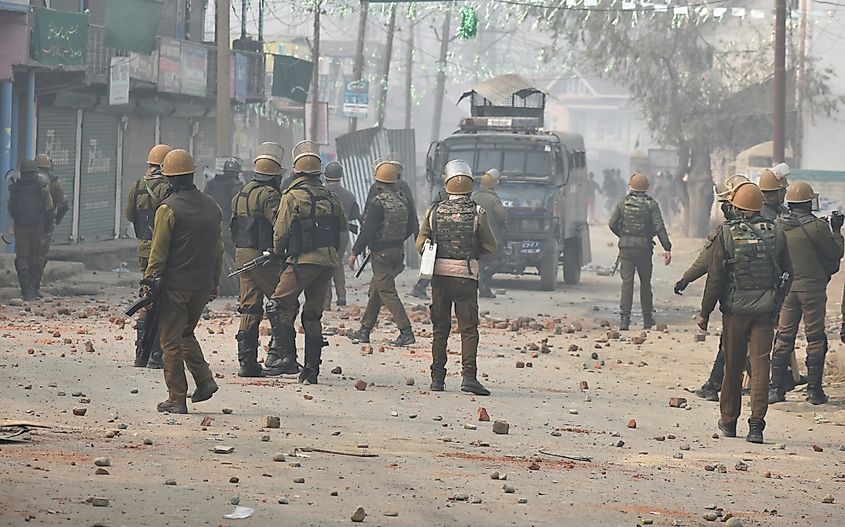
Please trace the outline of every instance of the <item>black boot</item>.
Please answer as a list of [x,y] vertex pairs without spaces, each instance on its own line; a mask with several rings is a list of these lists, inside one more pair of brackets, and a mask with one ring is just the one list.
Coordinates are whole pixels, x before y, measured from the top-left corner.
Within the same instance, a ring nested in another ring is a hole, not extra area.
[[749,431],[746,437],[746,441],[753,443],[761,444],[764,442],[763,435],[763,431],[765,427],[765,421],[761,419],[748,419]]
[[697,389],[694,393],[698,398],[704,399],[708,401],[719,402],[719,387],[715,385],[709,380],[703,384],[701,388]]
[[31,284],[30,291],[33,298],[39,299],[44,298],[40,291],[41,283],[45,266],[43,265],[37,265],[31,274]]
[[321,336],[315,338],[306,336],[305,343],[305,363],[304,367],[299,375],[299,382],[303,384],[318,384],[318,377],[320,368],[322,347],[327,344]]
[[787,354],[773,354],[771,361],[771,377],[768,398],[768,403],[773,404],[785,401],[785,394],[786,392],[785,385],[789,355]]
[[415,285],[410,294],[414,297],[426,300],[430,299],[426,290],[429,284],[429,280],[420,279]]
[[257,363],[258,332],[258,328],[256,327],[245,331],[240,331],[236,334],[236,338],[238,347],[238,359],[240,367],[238,374],[239,377],[262,377],[264,376],[262,367]]
[[15,265],[18,277],[22,300],[30,300],[34,299],[31,290],[31,273],[29,268],[20,268],[17,257],[15,260]]
[[652,313],[644,313],[643,316],[643,328],[647,330],[653,328],[656,324],[656,322],[654,318]]
[[720,418],[718,421],[717,425],[724,438],[725,437],[732,438],[736,437],[736,422],[730,423],[726,423]]
[[136,330],[135,353],[135,360],[133,366],[136,367],[146,367],[147,361],[143,343],[145,332],[145,321],[142,317],[136,320]]
[[274,335],[271,341],[270,346],[265,362],[265,367],[264,374],[270,376],[276,376],[286,374],[297,374],[300,370],[297,359],[295,327],[278,323],[273,329]]
[[391,343],[394,346],[405,346],[416,343],[416,340],[411,327],[407,327],[409,328],[400,329],[400,333],[396,340]]
[[806,391],[806,400],[814,405],[820,405],[828,402],[828,397],[824,392],[822,387],[823,373],[824,368],[825,354],[808,356],[806,361],[808,373],[807,374],[808,381]]
[[162,350],[157,340],[152,347],[148,362],[147,361],[146,367],[149,369],[163,369],[162,354]]
[[463,375],[462,378],[461,391],[471,393],[480,396],[490,396],[490,391],[485,388],[477,379],[475,375]]
[[351,340],[356,340],[360,343],[370,343],[370,335],[372,330],[362,325],[358,330],[348,335]]
[[432,381],[430,386],[430,390],[433,391],[441,392],[445,390],[445,383],[446,369],[440,370],[431,370],[431,377]]
[[619,328],[621,331],[625,331],[629,330],[630,324],[630,314],[623,314],[621,315],[620,316],[620,324]]

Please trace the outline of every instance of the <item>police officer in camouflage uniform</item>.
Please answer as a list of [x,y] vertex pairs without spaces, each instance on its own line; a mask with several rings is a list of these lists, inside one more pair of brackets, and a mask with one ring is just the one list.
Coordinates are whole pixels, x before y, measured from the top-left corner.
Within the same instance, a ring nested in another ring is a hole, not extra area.
[[42,246],[45,231],[52,229],[54,207],[49,187],[39,180],[36,162],[27,158],[20,163],[20,178],[11,185],[7,208],[12,220],[15,234],[15,258],[14,263],[18,277],[22,300],[32,300],[36,298],[37,287],[35,282],[43,266]]
[[783,204],[788,185],[786,175],[773,169],[766,169],[761,173],[758,186],[763,193],[764,199],[764,203],[761,215],[768,220],[773,221],[780,216],[789,214],[789,210]]
[[[279,188],[282,171],[281,164],[284,152],[280,146],[274,143],[275,149],[263,143],[254,162],[254,178],[233,197],[228,208],[232,211],[230,229],[235,248],[235,265],[240,268],[261,255],[265,251],[273,251],[273,227],[281,198]],[[239,329],[236,335],[240,377],[262,377],[265,372],[257,362],[259,343],[259,328],[263,313],[263,299],[271,297],[277,285],[281,267],[279,260],[272,260],[262,267],[243,272],[239,276],[240,294],[238,311],[241,315]],[[271,374],[298,373],[295,358],[291,364],[280,365],[280,357],[268,354],[266,362],[269,368],[272,362]]]
[[[411,296],[426,300],[430,299],[427,293],[427,289],[431,281],[420,277],[412,289]],[[438,203],[448,200],[448,194],[444,188],[440,188],[434,198],[431,202],[430,207]]]
[[298,298],[304,291],[305,297],[301,320],[305,333],[305,362],[298,381],[305,384],[317,384],[319,374],[323,341],[321,320],[327,290],[335,270],[341,263],[339,255],[340,235],[349,228],[340,202],[334,194],[327,190],[320,179],[322,168],[318,145],[311,141],[301,141],[293,150],[293,165],[294,179],[283,193],[274,228],[274,253],[286,261],[267,313],[273,333],[282,357],[296,357],[296,348],[294,324],[300,306]]
[[792,266],[784,232],[777,224],[762,217],[763,196],[757,185],[749,182],[737,187],[729,200],[736,210],[737,219],[725,223],[714,239],[698,324],[700,329],[707,331],[710,315],[718,302],[722,312],[725,358],[725,371],[720,400],[721,416],[717,425],[725,437],[735,437],[737,421],[741,412],[742,373],[747,355],[752,363],[751,412],[747,442],[762,443],[768,402],[769,369],[775,319],[779,310],[781,301],[788,288],[786,277],[792,273]]
[[644,328],[649,329],[655,325],[653,314],[653,299],[651,285],[652,269],[653,237],[656,235],[664,250],[663,259],[666,266],[671,262],[671,245],[658,204],[646,192],[650,183],[645,176],[635,173],[630,178],[628,195],[618,203],[610,218],[609,225],[612,232],[619,237],[618,245],[619,249],[620,275],[622,279],[620,310],[620,330],[629,330],[633,298],[634,274],[638,273],[640,280],[640,297]]
[[[339,199],[348,222],[359,221],[361,216],[360,209],[354,194],[345,188],[341,182],[344,175],[342,166],[338,162],[334,161],[327,164],[325,171],[326,188],[334,194]],[[347,305],[346,292],[346,285],[345,268],[342,264],[335,272],[333,279],[337,297],[337,306],[343,306]],[[340,257],[343,263],[349,249],[350,239],[349,230],[341,233]],[[325,310],[331,310],[332,290],[330,286],[326,298]]]
[[768,399],[770,404],[784,401],[787,388],[787,367],[794,349],[799,324],[803,318],[807,344],[807,400],[814,405],[825,404],[828,399],[822,388],[825,357],[828,350],[825,323],[827,298],[826,289],[832,274],[838,271],[843,252],[843,237],[840,231],[843,221],[842,214],[833,214],[830,223],[814,215],[812,211],[817,210],[818,196],[807,182],[797,182],[789,185],[786,195],[789,213],[778,218],[778,222],[785,232],[787,244],[795,272],[789,292],[781,308],[772,356],[771,384]]
[[361,232],[354,245],[348,260],[349,267],[353,269],[357,256],[369,248],[373,276],[370,283],[368,303],[361,319],[361,328],[350,336],[362,342],[370,342],[370,332],[375,327],[382,304],[387,307],[400,331],[399,337],[391,344],[398,346],[413,344],[415,340],[410,321],[396,289],[395,278],[404,270],[404,241],[419,230],[415,212],[396,186],[399,171],[396,164],[388,161],[380,161],[375,168],[375,179],[378,184],[378,191],[366,207],[366,213]]
[[[232,158],[225,160],[222,173],[216,174],[214,178],[207,182],[205,189],[205,193],[212,197],[221,209],[223,213],[223,218],[227,220],[232,217],[232,205],[234,196],[244,187],[239,178],[241,170],[241,166],[237,159]],[[223,229],[224,246],[227,253],[231,255],[234,254],[234,244],[231,235],[230,229]]]
[[63,187],[57,176],[53,171],[53,162],[47,154],[37,154],[35,160],[40,176],[49,187],[53,206],[51,214],[53,218],[46,226],[40,252],[40,258],[41,266],[33,277],[34,297],[41,298],[40,288],[44,271],[46,265],[55,227],[60,224],[69,208]]
[[482,257],[478,283],[479,291],[479,297],[486,298],[495,298],[490,286],[492,279],[499,261],[502,257],[504,252],[504,231],[507,220],[507,213],[495,189],[498,187],[500,179],[499,171],[494,168],[487,171],[480,179],[480,187],[473,196],[473,200],[485,210],[497,242],[497,249],[495,253]]
[[471,168],[464,160],[452,160],[444,168],[449,199],[434,205],[427,211],[416,241],[417,250],[422,253],[426,240],[431,240],[438,245],[433,276],[431,281],[432,289],[431,319],[433,326],[431,377],[431,391],[441,391],[445,389],[448,338],[451,331],[451,321],[453,305],[461,336],[462,362],[462,376],[461,391],[488,397],[491,393],[477,380],[477,350],[479,341],[478,324],[478,299],[479,257],[494,254],[497,245],[487,212],[469,197],[474,188]]
[[[161,165],[166,155],[173,149],[167,144],[158,144],[151,149],[148,155],[146,173],[129,191],[125,212],[126,220],[133,224],[136,240],[136,253],[141,273],[144,273],[148,264],[154,227],[156,210],[165,198],[169,186],[161,172]],[[162,366],[162,351],[160,346],[157,321],[159,317],[158,305],[154,304],[150,308],[140,311],[136,320],[135,367],[145,367],[159,370]],[[149,338],[144,339],[148,331],[152,333]],[[145,349],[145,340],[148,344],[149,349]]]
[[177,148],[166,155],[161,167],[162,174],[167,178],[168,194],[156,211],[149,262],[144,273],[144,284],[159,292],[158,301],[160,305],[160,339],[163,355],[164,375],[169,394],[168,399],[158,404],[158,412],[187,413],[186,399],[188,386],[185,371],[186,366],[197,385],[190,399],[195,403],[209,399],[218,389],[194,331],[207,303],[216,298],[222,269],[223,249],[222,234],[222,212],[213,199],[197,189],[193,182],[196,168],[190,153]]

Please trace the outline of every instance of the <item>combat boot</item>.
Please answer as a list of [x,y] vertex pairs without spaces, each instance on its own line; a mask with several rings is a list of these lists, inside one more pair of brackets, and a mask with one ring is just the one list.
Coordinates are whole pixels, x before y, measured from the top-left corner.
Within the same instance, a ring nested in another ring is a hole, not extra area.
[[707,382],[703,384],[701,388],[697,389],[694,393],[698,398],[704,399],[708,401],[719,402],[719,387],[713,384],[709,379]]
[[828,397],[824,392],[822,386],[824,364],[825,354],[820,354],[807,357],[807,377],[808,379],[806,391],[806,400],[814,405],[820,405],[828,402]]
[[370,343],[370,336],[372,329],[366,327],[362,325],[358,330],[348,335],[351,340],[356,340],[360,343]]
[[39,299],[44,298],[40,291],[41,283],[43,275],[44,270],[44,266],[39,265],[32,273],[31,280],[32,280],[30,289],[31,293],[34,298]]
[[301,371],[297,362],[296,336],[294,327],[278,323],[273,329],[273,336],[265,363],[265,368],[264,373],[268,376],[276,376],[286,374],[296,374]]
[[625,331],[629,330],[631,317],[630,319],[630,314],[624,314],[620,315],[620,323],[619,328],[621,331]]
[[497,296],[494,294],[489,286],[489,282],[486,278],[479,280],[478,295],[481,298],[486,298],[493,299]]
[[188,412],[186,403],[182,402],[183,403],[174,402],[168,400],[158,403],[157,408],[157,412],[165,412],[173,414],[187,414]]
[[430,387],[431,391],[441,392],[445,390],[445,383],[446,369],[440,370],[431,370],[431,379],[432,379]]
[[480,396],[490,396],[490,391],[485,388],[477,379],[475,375],[462,375],[461,391],[471,393]]
[[413,288],[411,292],[411,296],[425,300],[430,300],[426,290],[428,285],[428,280],[419,280]]
[[209,379],[209,380],[198,385],[191,396],[192,403],[199,403],[208,400],[218,391],[219,387],[213,379]]
[[762,444],[764,441],[763,435],[763,431],[765,427],[765,421],[761,419],[748,419],[749,429],[748,433],[746,437],[746,441],[753,443]]
[[31,273],[29,268],[23,268],[19,267],[17,258],[15,261],[15,265],[18,277],[19,284],[21,292],[21,299],[25,301],[32,300],[34,299],[31,290]]
[[773,354],[771,360],[771,378],[768,396],[768,403],[773,404],[785,401],[785,392],[786,394],[785,384],[789,355],[787,354]]
[[149,369],[163,369],[162,354],[162,350],[159,343],[156,341],[153,345],[146,367]]
[[646,330],[650,329],[656,326],[656,322],[654,318],[652,313],[643,313],[643,328]]
[[717,425],[723,436],[723,437],[734,438],[736,437],[736,422],[730,424],[726,423],[720,418],[718,421]]
[[411,327],[407,327],[409,328],[400,329],[400,333],[396,340],[395,339],[390,345],[397,346],[405,346],[416,343],[416,340]]
[[320,368],[322,347],[327,344],[321,336],[315,338],[306,336],[305,343],[305,363],[298,379],[301,384],[318,384],[318,376]]
[[147,359],[144,358],[145,353],[144,348],[145,322],[143,318],[136,320],[136,330],[135,353],[135,360],[133,366],[136,367],[145,367],[147,363]]
[[238,374],[239,377],[263,377],[263,370],[257,361],[258,350],[257,352],[258,343],[257,326],[247,331],[239,331],[236,335],[238,350],[238,359],[240,367]]

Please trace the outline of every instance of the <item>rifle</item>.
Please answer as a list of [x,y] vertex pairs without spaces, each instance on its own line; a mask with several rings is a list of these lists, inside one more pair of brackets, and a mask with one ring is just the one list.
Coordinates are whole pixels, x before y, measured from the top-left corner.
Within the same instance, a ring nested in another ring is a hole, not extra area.
[[153,276],[152,278],[141,280],[141,285],[145,285],[148,286],[148,291],[126,310],[125,314],[130,317],[134,315],[139,311],[154,303],[158,298],[160,290],[161,278],[160,276]]
[[617,258],[610,274],[611,277],[614,276],[617,271],[620,264],[620,259],[618,255]]
[[231,277],[263,267],[267,265],[271,262],[276,259],[275,254],[265,250],[261,255],[249,262],[239,269],[233,270],[231,268],[227,277]]
[[355,273],[355,278],[359,278],[362,274],[363,270],[367,264],[371,259],[372,253],[372,251],[369,251],[365,256],[363,261],[361,265],[357,271]]
[[771,321],[776,324],[777,324],[781,309],[783,303],[787,294],[787,286],[789,283],[791,277],[789,273],[784,271],[779,277],[775,285],[776,304],[776,308],[772,314]]

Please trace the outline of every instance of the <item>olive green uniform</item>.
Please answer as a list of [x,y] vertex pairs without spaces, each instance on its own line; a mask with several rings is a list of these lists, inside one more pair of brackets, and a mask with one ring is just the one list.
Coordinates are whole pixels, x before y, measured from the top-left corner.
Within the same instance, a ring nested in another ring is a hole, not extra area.
[[658,204],[644,192],[632,191],[618,203],[611,216],[609,223],[611,231],[619,237],[618,247],[622,284],[620,304],[620,312],[623,317],[630,317],[633,302],[634,274],[638,274],[640,281],[640,301],[644,319],[651,317],[653,310],[653,300],[651,281],[653,267],[652,258],[654,244],[652,240],[656,235],[665,252],[671,251],[671,245]]
[[40,251],[41,265],[39,270],[37,276],[33,278],[37,289],[40,285],[47,261],[55,227],[60,224],[69,208],[65,193],[62,184],[52,170],[47,170],[41,169],[45,171],[49,181],[48,187],[53,205],[51,212],[51,219],[47,223],[42,239]]
[[748,219],[728,221],[717,233],[712,246],[712,252],[700,314],[707,320],[718,302],[723,315],[723,328],[725,355],[725,371],[720,402],[722,422],[729,426],[735,426],[741,410],[742,373],[747,353],[753,370],[751,393],[751,420],[763,421],[767,412],[769,372],[775,317],[779,308],[779,296],[784,292],[777,290],[781,272],[792,273],[792,265],[783,230],[758,214]]
[[202,193],[192,185],[173,186],[173,191],[156,210],[149,262],[143,276],[148,280],[161,276],[160,303],[160,343],[163,350],[164,375],[169,394],[168,402],[185,405],[188,386],[184,367],[189,370],[197,386],[213,382],[212,373],[204,358],[201,347],[193,332],[211,295],[218,287],[221,275],[223,248],[221,230],[222,212],[213,199]]
[[[327,181],[325,185],[327,189],[336,195],[340,202],[348,222],[355,221],[359,221],[361,216],[360,209],[354,194],[342,186],[339,182],[333,181]],[[335,271],[333,278],[334,286],[338,301],[338,305],[346,305],[346,282],[344,260],[349,249],[350,239],[349,229],[344,232],[341,232],[339,253],[341,264]],[[332,289],[329,287],[326,299],[325,309],[330,309],[332,300]]]
[[486,211],[491,228],[498,242],[496,251],[492,254],[481,257],[480,263],[481,267],[479,281],[479,289],[491,295],[490,284],[497,265],[503,254],[505,245],[504,231],[507,220],[507,212],[498,194],[492,189],[481,187],[473,196],[473,200]]
[[401,331],[409,331],[412,326],[396,289],[395,279],[404,269],[404,240],[418,232],[418,224],[415,212],[395,184],[380,184],[378,191],[366,207],[366,214],[361,231],[352,250],[353,254],[362,254],[368,246],[371,254],[370,261],[373,275],[370,283],[368,302],[361,320],[361,326],[369,330],[375,327],[382,304],[390,311],[394,322]]
[[35,298],[41,273],[47,258],[43,253],[43,240],[46,231],[52,228],[54,204],[48,187],[42,184],[35,172],[22,174],[16,182],[11,185],[7,208],[12,219],[15,235],[15,265],[23,299]]
[[275,290],[267,314],[273,329],[273,335],[283,355],[295,350],[294,322],[301,306],[298,300],[300,294],[305,293],[305,303],[302,310],[301,320],[305,333],[305,366],[302,378],[314,383],[318,373],[323,342],[321,321],[325,299],[335,269],[341,264],[339,255],[340,233],[349,229],[339,200],[324,187],[318,176],[296,174],[289,187],[283,192],[274,227],[274,253],[286,257],[286,265]]
[[785,377],[790,355],[793,351],[799,324],[803,317],[807,346],[807,356],[808,384],[816,383],[820,385],[824,362],[828,347],[825,331],[825,319],[827,298],[826,289],[831,276],[832,266],[837,265],[843,255],[843,235],[839,232],[832,233],[827,222],[808,212],[794,210],[790,214],[779,217],[778,222],[785,232],[787,244],[795,272],[790,289],[781,309],[772,357],[772,385],[782,390],[786,382]]
[[[438,244],[437,257],[456,261],[466,260],[466,269],[461,261],[457,268],[468,273],[464,276],[449,276],[442,274],[444,269],[436,265],[432,282],[432,302],[430,308],[433,330],[431,371],[433,380],[444,380],[446,373],[448,337],[451,331],[452,311],[453,305],[461,337],[462,363],[462,376],[475,378],[477,373],[477,351],[479,342],[478,285],[478,274],[472,272],[471,261],[496,252],[497,244],[491,225],[489,214],[466,196],[457,197],[429,208],[420,227],[416,243],[417,250],[422,253],[426,240],[433,238]],[[459,219],[450,221],[447,216]],[[437,221],[431,221],[434,213]]]

